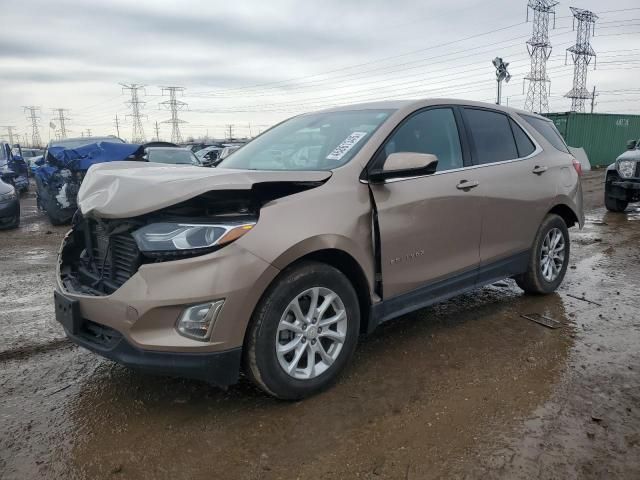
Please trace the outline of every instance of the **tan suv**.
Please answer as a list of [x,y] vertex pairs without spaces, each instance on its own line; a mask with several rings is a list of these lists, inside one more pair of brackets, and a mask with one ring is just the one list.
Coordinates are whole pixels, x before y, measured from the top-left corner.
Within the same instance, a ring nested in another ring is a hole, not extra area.
[[379,323],[510,276],[528,293],[552,293],[563,280],[569,260],[569,227],[583,223],[579,167],[551,122],[542,117],[498,106],[455,100],[376,102],[297,116],[270,129],[212,169],[120,161],[96,165],[89,170],[78,195],[79,210],[61,248],[57,272],[56,314],[72,341],[119,363],[155,372],[201,379],[224,387],[237,381],[241,369],[263,390],[282,399],[297,399],[316,393],[334,381],[350,360],[360,334],[371,332]]

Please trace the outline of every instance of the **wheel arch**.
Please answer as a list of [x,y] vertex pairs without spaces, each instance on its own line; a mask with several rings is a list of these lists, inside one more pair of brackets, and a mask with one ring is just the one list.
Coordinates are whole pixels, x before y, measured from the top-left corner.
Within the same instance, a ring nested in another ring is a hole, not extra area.
[[[282,273],[292,266],[305,261],[314,261],[332,266],[344,274],[354,287],[358,300],[361,314],[360,329],[361,334],[368,332],[369,321],[372,303],[372,288],[366,272],[367,266],[363,266],[353,253],[335,244],[337,242],[328,242],[324,239],[321,246],[315,242],[316,249],[310,249],[308,244],[303,250],[293,249],[298,254],[293,256],[291,251],[278,258],[273,264],[281,271],[268,285],[272,285]],[[268,286],[263,293],[260,300],[256,304],[256,309],[269,288]]]
[[573,208],[572,208],[566,204],[561,203],[556,205],[549,210],[548,214],[555,214],[560,216],[565,222],[568,228],[570,228],[577,224],[579,225],[580,221],[579,217]]
[[305,255],[294,262],[294,264],[303,261],[315,261],[329,265],[335,268],[345,275],[355,289],[359,304],[361,316],[360,329],[360,333],[367,333],[371,307],[371,297],[370,290],[365,273],[360,265],[353,256],[343,250],[332,248],[312,252]]

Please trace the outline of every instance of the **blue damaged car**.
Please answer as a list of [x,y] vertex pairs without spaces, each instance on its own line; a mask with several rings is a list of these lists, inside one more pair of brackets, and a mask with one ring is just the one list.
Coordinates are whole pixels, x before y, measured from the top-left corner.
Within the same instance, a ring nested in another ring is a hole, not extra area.
[[[0,180],[15,187],[16,192],[20,193],[28,191],[29,186],[29,171],[28,166],[21,155],[13,153],[10,145],[5,142],[0,142]],[[21,147],[17,146],[18,150]]]
[[45,212],[53,225],[61,225],[70,222],[77,208],[76,197],[87,170],[94,164],[107,162],[128,160],[139,161],[144,161],[144,146],[137,144],[128,144],[115,137],[67,139],[49,145],[35,173],[35,177],[37,189],[37,206]]

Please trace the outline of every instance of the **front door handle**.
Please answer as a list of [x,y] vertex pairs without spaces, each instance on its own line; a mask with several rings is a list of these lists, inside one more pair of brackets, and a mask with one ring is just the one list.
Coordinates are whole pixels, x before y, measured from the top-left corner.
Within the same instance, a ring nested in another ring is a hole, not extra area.
[[456,187],[457,189],[467,191],[478,186],[480,182],[476,181],[472,181],[462,180],[458,183]]
[[548,170],[548,167],[544,166],[535,166],[533,170],[532,169],[532,173],[539,175],[540,175]]

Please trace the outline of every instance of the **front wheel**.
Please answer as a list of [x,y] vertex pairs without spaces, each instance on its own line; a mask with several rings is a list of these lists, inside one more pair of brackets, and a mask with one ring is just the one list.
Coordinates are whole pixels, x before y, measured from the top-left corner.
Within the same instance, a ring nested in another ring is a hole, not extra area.
[[553,293],[563,281],[568,266],[570,253],[570,240],[567,226],[562,217],[555,214],[549,214],[544,219],[537,232],[531,252],[527,270],[525,273],[514,277],[517,283],[526,293],[541,294]]
[[349,361],[355,349],[359,333],[360,311],[356,293],[350,281],[338,270],[328,265],[316,262],[303,262],[284,271],[268,290],[254,313],[245,344],[245,369],[253,382],[266,392],[278,398],[292,400],[304,398],[319,392],[333,383]]
[[618,178],[614,173],[610,173],[607,177],[605,184],[605,190],[604,194],[605,206],[608,211],[617,213],[624,212],[628,205],[628,201],[623,200],[615,198],[611,195],[612,181]]

